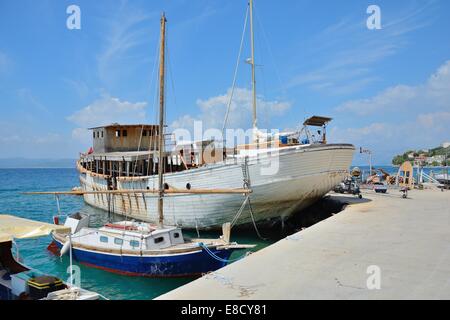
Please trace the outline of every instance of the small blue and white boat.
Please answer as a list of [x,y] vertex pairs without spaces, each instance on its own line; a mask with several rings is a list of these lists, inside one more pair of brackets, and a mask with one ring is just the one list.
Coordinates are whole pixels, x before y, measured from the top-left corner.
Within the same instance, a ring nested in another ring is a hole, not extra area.
[[232,253],[237,250],[253,248],[255,245],[241,245],[229,241],[229,226],[224,226],[224,235],[216,239],[191,239],[184,237],[181,229],[177,227],[160,227],[147,223],[131,221],[124,221],[113,223],[109,223],[99,228],[88,228],[89,216],[77,213],[66,218],[65,226],[70,227],[73,232],[64,234],[54,232],[53,237],[62,255],[68,252],[71,246],[73,258],[83,264],[110,272],[132,276],[157,277],[184,277],[197,276],[224,267],[229,260]]

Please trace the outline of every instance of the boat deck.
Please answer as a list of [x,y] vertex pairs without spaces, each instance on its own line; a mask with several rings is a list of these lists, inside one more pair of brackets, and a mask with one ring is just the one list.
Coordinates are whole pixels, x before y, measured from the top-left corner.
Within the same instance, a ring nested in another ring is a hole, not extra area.
[[156,299],[284,299],[450,299],[450,193],[433,190],[414,190],[409,192],[408,199],[402,199],[399,190],[391,190],[386,194],[376,194],[372,191],[365,191],[363,200],[346,195],[332,195],[332,197],[352,204],[343,211],[300,232],[286,238],[239,261],[159,297]]

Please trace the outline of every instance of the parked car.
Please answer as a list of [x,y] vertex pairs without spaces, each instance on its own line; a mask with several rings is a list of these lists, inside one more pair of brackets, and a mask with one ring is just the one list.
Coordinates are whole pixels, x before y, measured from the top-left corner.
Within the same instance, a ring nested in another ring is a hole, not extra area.
[[387,186],[384,184],[380,182],[377,182],[373,184],[373,190],[377,193],[386,193],[387,191]]

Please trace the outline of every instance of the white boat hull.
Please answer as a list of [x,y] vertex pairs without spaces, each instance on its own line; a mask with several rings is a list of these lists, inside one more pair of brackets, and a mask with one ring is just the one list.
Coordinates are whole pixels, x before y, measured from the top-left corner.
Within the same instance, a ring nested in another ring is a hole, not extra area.
[[[279,149],[279,153],[275,155],[265,153],[248,157],[246,166],[244,157],[233,158],[221,163],[175,173],[165,174],[164,180],[171,187],[185,189],[188,182],[193,189],[208,188],[242,188],[244,183],[244,171],[248,168],[252,192],[250,198],[255,221],[259,223],[277,218],[286,219],[294,212],[310,205],[322,197],[344,178],[352,161],[354,150],[353,145],[338,144],[330,145],[297,146]],[[165,194],[164,213],[165,224],[191,229],[219,229],[223,223],[232,221],[245,199],[245,195],[235,194],[218,194],[214,195],[190,194]],[[157,203],[157,195],[149,194],[130,194],[118,195],[96,194],[84,194],[85,202],[95,207],[128,217],[150,222],[158,222]],[[107,183],[105,179],[88,173],[79,175],[82,189],[87,191],[106,190]],[[127,182],[118,180],[118,189],[134,189],[157,188],[158,184],[157,175],[139,181]],[[247,207],[237,220],[237,225],[243,225],[253,222]],[[279,168],[274,174],[264,175],[265,171],[271,165]]]

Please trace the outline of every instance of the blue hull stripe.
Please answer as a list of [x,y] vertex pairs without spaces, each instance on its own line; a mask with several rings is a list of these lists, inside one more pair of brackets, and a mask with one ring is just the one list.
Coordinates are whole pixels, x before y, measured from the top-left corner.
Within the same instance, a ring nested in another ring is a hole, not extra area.
[[[81,263],[112,272],[129,275],[152,277],[178,277],[198,275],[219,269],[227,264],[217,260],[212,257],[204,250],[186,254],[165,256],[126,256],[89,251],[81,249],[73,248],[72,250],[73,258]],[[233,250],[212,250],[216,255],[225,260],[229,258]],[[61,242],[55,241],[60,249],[62,247]]]

